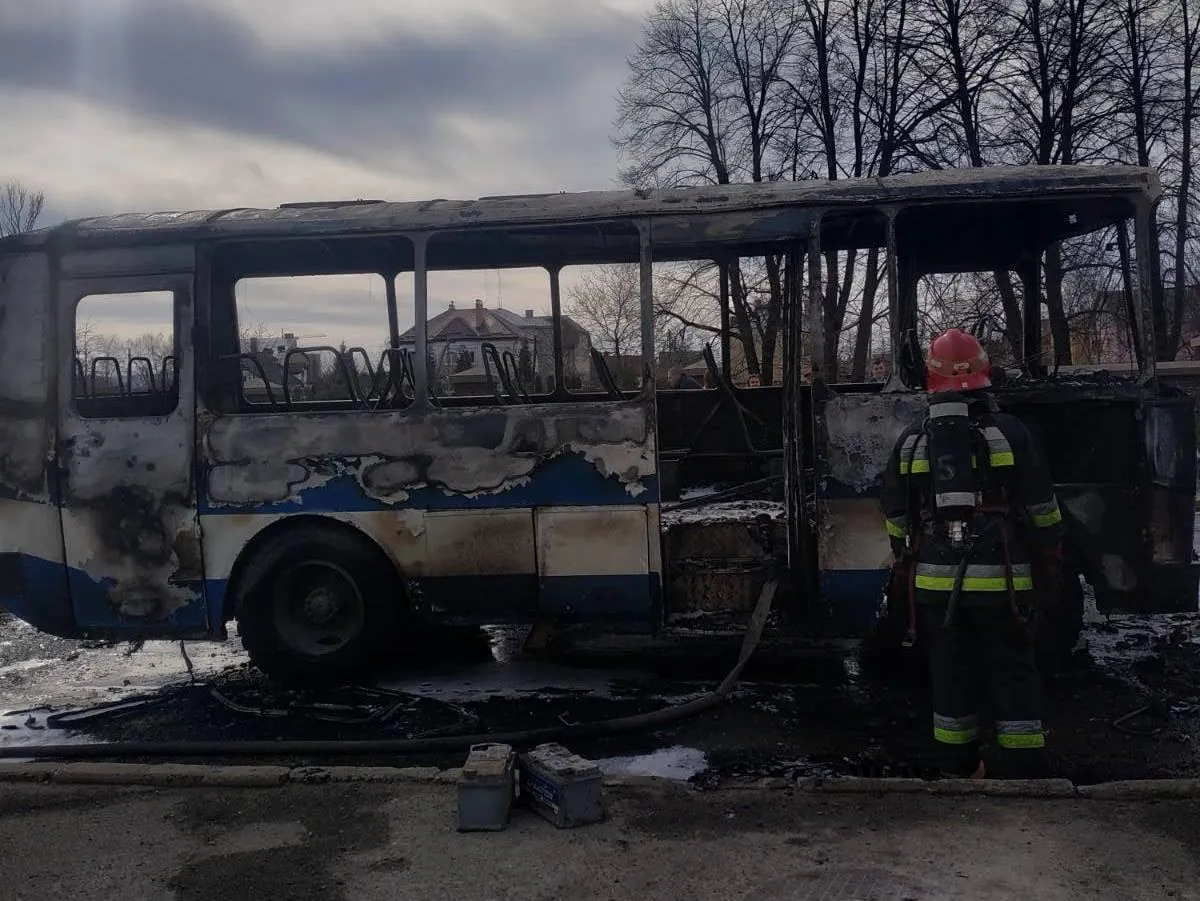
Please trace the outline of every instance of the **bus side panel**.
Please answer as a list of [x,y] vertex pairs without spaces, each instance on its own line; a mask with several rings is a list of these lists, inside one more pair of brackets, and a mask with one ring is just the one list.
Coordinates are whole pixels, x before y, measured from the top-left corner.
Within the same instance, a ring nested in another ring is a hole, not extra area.
[[[327,516],[347,523],[373,538],[403,573],[419,611],[443,619],[466,621],[528,621],[543,612],[564,619],[619,619],[653,622],[660,613],[660,555],[650,552],[650,523],[657,515],[659,497],[651,416],[642,401],[427,411],[274,413],[212,417],[207,424],[205,493],[201,512],[209,599],[223,598],[241,548],[266,525],[296,514]],[[226,619],[233,614],[226,602],[221,609]]]
[[890,560],[890,545],[886,535],[880,500],[883,474],[896,441],[905,428],[922,420],[927,404],[925,396],[912,393],[834,394],[822,400],[814,400],[814,444],[820,602],[828,625],[837,634],[857,636],[868,634],[881,608]]
[[997,394],[1003,406],[1022,417],[1044,450],[1053,475],[1063,519],[1068,562],[1085,576],[1094,590],[1097,607],[1103,612],[1160,613],[1196,610],[1197,570],[1192,561],[1195,479],[1195,416],[1193,403],[1186,397],[1148,397],[1131,383],[1089,384],[1082,381],[1072,389],[1030,389]]
[[51,315],[51,284],[49,259],[40,252],[0,260],[0,483],[0,605],[46,633],[72,635],[75,626],[65,572],[60,515],[56,500],[57,488],[51,462],[55,442],[54,411],[54,331]]
[[646,506],[603,506],[559,507],[539,508],[536,512],[536,539],[540,580],[540,611],[548,615],[566,619],[643,619],[652,604],[648,538],[649,526]]
[[[1194,431],[1190,404],[1173,400],[1146,401],[1130,383],[1105,386],[1080,384],[999,388],[995,393],[1001,406],[1022,418],[1047,457],[1063,516],[1068,564],[1081,570],[1093,587],[1100,610],[1145,613],[1194,610],[1197,573],[1191,559],[1191,493],[1194,482]],[[880,605],[890,555],[878,498],[883,470],[899,433],[921,419],[927,401],[919,394],[846,394],[818,401],[814,433],[818,518],[818,559],[821,599],[836,629],[858,635]]]

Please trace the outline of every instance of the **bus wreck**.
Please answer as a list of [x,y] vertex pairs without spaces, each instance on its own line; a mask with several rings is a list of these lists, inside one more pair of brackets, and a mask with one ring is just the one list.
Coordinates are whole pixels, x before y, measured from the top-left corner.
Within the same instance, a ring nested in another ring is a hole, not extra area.
[[[695,189],[485,198],[477,201],[311,203],[238,210],[99,217],[0,242],[0,603],[37,628],[61,636],[222,639],[233,618],[255,664],[283,680],[344,679],[385,659],[401,660],[421,621],[579,623],[651,633],[670,631],[696,613],[746,614],[767,571],[786,573],[785,620],[805,634],[864,636],[879,627],[889,549],[878,500],[881,473],[896,435],[924,411],[917,317],[917,282],[928,273],[1009,270],[1021,278],[1027,361],[1041,348],[1039,260],[1050,243],[1133,220],[1136,237],[1134,309],[1140,365],[1129,378],[1055,377],[1031,362],[996,393],[1038,431],[1058,486],[1071,568],[1093,586],[1100,609],[1148,613],[1196,608],[1197,574],[1192,551],[1196,424],[1192,400],[1155,376],[1147,240],[1160,185],[1152,171],[1122,166],[957,170],[865,180],[715,186]],[[654,264],[681,261],[730,262],[780,253],[802,303],[785,309],[783,385],[743,389],[729,382],[729,328],[724,331],[721,363],[708,354],[712,389],[663,392],[654,386]],[[481,347],[489,391],[467,395],[440,390],[430,349],[429,282],[438,272],[540,267],[550,310],[550,370],[543,386],[526,385],[512,356]],[[357,274],[378,276],[387,324],[384,348],[299,346],[286,351],[277,377],[243,346],[238,286],[262,279]],[[885,254],[892,368],[885,385],[830,384],[825,377],[819,312],[824,252],[873,247]],[[565,349],[561,278],[565,267],[634,264],[640,273],[641,386],[622,389],[594,350],[599,387],[573,386]],[[170,346],[158,357],[85,353],[81,304],[161,302],[169,312]],[[781,515],[681,516],[669,509],[680,488],[696,481],[766,481],[782,476]],[[322,396],[295,388],[291,360],[319,350],[330,358],[338,389]],[[1072,580],[1047,634],[1056,646],[1072,643],[1083,610],[1078,580]],[[411,341],[401,330],[399,310],[412,308]]]

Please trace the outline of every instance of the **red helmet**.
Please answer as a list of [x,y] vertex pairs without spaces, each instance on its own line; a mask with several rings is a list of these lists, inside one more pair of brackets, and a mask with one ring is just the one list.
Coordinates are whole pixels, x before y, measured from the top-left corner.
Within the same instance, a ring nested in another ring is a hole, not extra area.
[[958,329],[951,329],[933,339],[926,362],[927,374],[927,392],[932,393],[975,390],[990,387],[990,361],[986,352],[975,337]]

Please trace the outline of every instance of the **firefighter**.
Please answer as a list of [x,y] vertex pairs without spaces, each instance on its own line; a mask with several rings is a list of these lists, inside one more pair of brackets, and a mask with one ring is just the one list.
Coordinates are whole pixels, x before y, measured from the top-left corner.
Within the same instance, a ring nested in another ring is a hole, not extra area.
[[953,328],[933,340],[926,363],[929,406],[925,421],[903,432],[892,453],[884,481],[883,505],[893,556],[893,600],[908,604],[908,646],[919,629],[928,650],[933,700],[933,732],[945,776],[982,778],[986,773],[979,751],[981,701],[988,700],[994,721],[1000,776],[1029,777],[1042,772],[1044,740],[1039,678],[1033,643],[1039,597],[1056,597],[1061,589],[1061,517],[1047,465],[1028,428],[1015,416],[1001,412],[991,392],[990,361],[974,336]]

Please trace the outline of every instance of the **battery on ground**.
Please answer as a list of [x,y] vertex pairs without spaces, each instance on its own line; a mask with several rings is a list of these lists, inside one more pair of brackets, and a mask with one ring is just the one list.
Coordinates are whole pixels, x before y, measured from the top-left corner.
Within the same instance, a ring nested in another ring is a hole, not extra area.
[[518,780],[518,795],[522,802],[559,828],[566,828],[597,822],[604,819],[601,771],[597,764],[573,753],[561,745],[552,743],[538,746],[531,751],[519,755]]
[[472,746],[457,783],[458,831],[501,831],[507,826],[514,791],[515,755],[511,746],[504,744],[478,744]]

